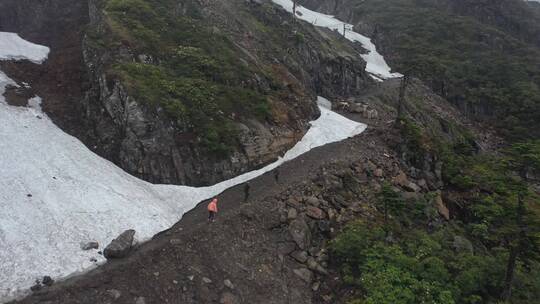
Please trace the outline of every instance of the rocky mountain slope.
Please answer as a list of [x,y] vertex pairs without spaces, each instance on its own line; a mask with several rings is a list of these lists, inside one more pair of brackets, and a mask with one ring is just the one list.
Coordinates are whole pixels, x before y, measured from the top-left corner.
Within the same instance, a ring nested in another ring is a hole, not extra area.
[[[351,237],[350,230],[360,223],[369,223],[376,232],[384,222],[384,211],[379,203],[380,191],[389,185],[406,201],[404,212],[399,217],[392,212],[392,225],[403,225],[386,238],[387,245],[395,249],[408,232],[415,234],[406,242],[416,242],[421,250],[429,250],[430,267],[438,267],[440,257],[434,258],[437,244],[445,248],[446,260],[462,264],[458,258],[493,261],[491,256],[485,255],[483,245],[471,242],[472,238],[459,228],[460,209],[446,184],[440,160],[425,152],[421,162],[426,166],[413,166],[402,148],[409,141],[393,123],[396,115],[395,100],[400,88],[391,82],[386,82],[355,97],[379,112],[378,118],[368,118],[350,109],[349,117],[369,123],[371,129],[357,137],[315,149],[279,168],[279,179],[271,172],[251,181],[251,195],[244,202],[244,189],[241,185],[220,194],[220,211],[217,222],[210,224],[206,221],[206,204],[202,203],[172,228],[139,247],[126,259],[114,260],[84,276],[47,286],[37,286],[33,295],[17,303],[235,303],[350,303],[365,292],[357,288],[341,267],[343,239]],[[414,82],[407,94],[409,100],[419,97],[418,102],[408,105],[407,113],[422,130],[430,130],[429,138],[445,138],[446,143],[460,143],[466,128],[472,131],[479,147],[489,147],[494,141],[489,134],[460,116],[458,112],[420,83]],[[451,277],[459,284],[467,284],[469,278],[490,268],[499,274],[501,269],[481,263],[470,270],[460,264]],[[353,248],[353,253],[361,250],[363,242],[373,242],[372,236],[365,235],[366,239],[345,239],[345,245]],[[491,291],[482,291],[478,288],[493,288],[489,280],[467,291],[460,299],[483,292],[486,300]],[[380,285],[385,297],[394,292],[393,285]],[[430,236],[444,239],[431,240],[428,235],[418,235],[424,228],[431,231]],[[439,296],[439,287],[427,287],[433,296]],[[385,302],[381,300],[374,303],[415,303],[411,302]],[[528,292],[535,288],[519,285]],[[383,255],[385,248],[376,247]]]
[[[412,199],[435,193],[440,186],[441,178],[434,160],[426,159],[426,166],[416,173],[401,160],[396,148],[401,139],[388,121],[396,115],[387,97],[399,93],[395,86],[386,83],[382,87],[359,98],[380,111],[380,117],[367,119],[362,115],[351,113],[349,117],[370,123],[371,129],[359,137],[318,148],[279,168],[279,179],[271,172],[251,181],[251,194],[245,203],[243,186],[234,187],[220,195],[220,213],[215,224],[206,223],[206,205],[202,204],[188,214],[176,225],[135,250],[129,258],[110,262],[89,274],[47,287],[38,287],[33,295],[18,303],[96,303],[253,303],[345,303],[348,294],[335,289],[342,283],[329,253],[328,243],[346,224],[359,218],[372,219],[376,217],[377,211],[373,202],[384,180],[393,180],[402,193]],[[417,104],[422,110],[418,117],[420,126],[430,125],[436,128],[438,124],[422,123],[421,118],[435,117],[446,122],[445,116],[457,115],[456,111],[438,100],[432,102]],[[444,204],[431,206],[440,209],[441,217],[435,215],[430,221],[441,224],[448,209]],[[411,97],[431,93],[424,87],[415,85]],[[457,134],[447,133],[448,138],[458,139]],[[329,161],[321,164],[321,158]]]
[[[369,82],[362,63],[356,60],[357,51],[336,37],[313,28],[296,25],[297,33],[293,35],[289,16],[270,4],[247,4],[243,1],[216,3],[181,2],[177,8],[172,1],[88,1],[73,6],[61,1],[45,2],[29,10],[23,1],[5,1],[1,3],[0,30],[16,32],[52,47],[51,58],[43,68],[19,63],[4,63],[4,69],[11,78],[30,80],[33,88],[44,100],[44,108],[59,126],[82,140],[93,150],[135,175],[151,182],[199,185],[211,184],[273,161],[296,142],[306,130],[308,121],[317,116],[317,110],[313,102],[315,93],[323,93],[329,97],[357,92]],[[194,69],[203,72],[194,74]]]
[[[8,88],[5,99],[12,105],[24,106],[34,93],[43,97],[44,110],[65,130],[84,141],[86,145],[130,173],[151,182],[206,185],[270,163],[299,140],[320,110],[314,104],[316,94],[331,98],[333,110],[369,127],[361,135],[314,149],[261,175],[250,172],[251,179],[231,179],[209,188],[189,188],[190,209],[200,200],[221,191],[217,222],[207,222],[206,199],[181,217],[178,223],[142,244],[133,243],[130,229],[112,243],[121,249],[120,259],[112,258],[105,244],[84,244],[89,264],[109,258],[105,264],[85,274],[55,282],[45,273],[37,279],[31,294],[12,303],[341,303],[345,304],[488,303],[534,303],[540,295],[540,207],[539,77],[537,13],[525,1],[368,0],[298,1],[303,6],[336,16],[354,25],[354,30],[371,37],[378,49],[406,79],[382,79],[367,73],[361,39],[345,39],[332,19],[301,8],[292,19],[289,1],[91,0],[71,7],[62,0],[48,0],[30,10],[23,9],[29,0],[0,2],[0,30],[15,31],[51,46],[51,57],[42,67],[26,62],[0,62],[0,68],[22,85]],[[136,200],[136,206],[168,204],[178,214],[184,187],[150,185],[132,178],[159,198]],[[48,202],[59,194],[46,187],[43,195],[7,192],[15,200]],[[116,225],[158,218],[156,210],[144,215],[119,214]],[[86,219],[83,231],[92,226],[92,212],[68,220]],[[135,194],[112,190],[127,205]],[[52,88],[75,83],[64,92]],[[338,135],[337,124],[325,128]],[[55,228],[69,221],[55,220]],[[53,21],[50,31],[42,26]],[[63,253],[68,261],[71,247]],[[31,90],[21,82],[30,80]]]
[[467,115],[497,126],[502,134],[512,140],[538,138],[539,134],[528,127],[540,121],[536,115],[540,103],[539,86],[540,50],[538,40],[540,29],[540,15],[531,8],[527,2],[516,0],[486,1],[477,0],[465,1],[422,1],[418,0],[398,1],[326,1],[308,0],[300,2],[307,6],[335,15],[354,24],[358,31],[374,38],[381,51],[397,70],[419,77],[431,86],[433,90],[457,106]]

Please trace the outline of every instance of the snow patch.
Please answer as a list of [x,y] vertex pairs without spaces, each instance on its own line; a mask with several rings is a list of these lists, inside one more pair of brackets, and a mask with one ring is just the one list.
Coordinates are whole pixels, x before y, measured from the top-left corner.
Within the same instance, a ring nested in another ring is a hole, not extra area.
[[[367,62],[366,72],[372,74],[372,78],[378,81],[382,81],[382,79],[397,78],[404,76],[399,73],[392,73],[390,68],[381,54],[377,51],[376,46],[372,43],[371,39],[358,33],[353,31],[353,25],[341,21],[333,16],[312,11],[297,4],[296,9],[296,18],[303,20],[317,26],[340,32],[343,35],[349,40],[353,42],[359,42],[368,53],[359,55]],[[275,3],[279,5],[290,13],[293,13],[293,0],[271,0]]]
[[0,60],[28,60],[35,63],[40,64],[45,61],[48,56],[49,52],[49,48],[41,45],[34,44],[23,39],[16,33],[0,32]]
[[326,109],[331,110],[332,108],[332,103],[327,99],[323,97],[319,96],[317,98],[317,103],[320,107],[324,107]]
[[[105,261],[95,250],[85,251],[80,249],[80,242],[98,241],[101,248],[126,229],[136,229],[138,240],[144,241],[175,224],[185,213],[193,208],[201,201],[217,195],[230,187],[240,184],[259,176],[314,148],[360,134],[365,130],[366,125],[352,121],[320,106],[321,116],[311,123],[311,127],[300,142],[275,162],[261,169],[252,171],[209,187],[197,187],[165,185],[154,185],[131,176],[110,162],[96,155],[77,139],[63,132],[40,110],[40,98],[31,99],[29,108],[8,106],[3,96],[7,84],[16,84],[0,71],[0,177],[0,302],[19,296],[32,286],[35,279],[48,275],[56,279],[86,271]],[[28,42],[20,42],[16,36],[0,33],[0,52],[4,59],[25,59],[41,63],[46,57],[45,48]],[[320,97],[318,101],[328,105],[329,101]],[[8,41],[16,41],[17,46],[9,45]],[[90,262],[93,257],[98,263]]]

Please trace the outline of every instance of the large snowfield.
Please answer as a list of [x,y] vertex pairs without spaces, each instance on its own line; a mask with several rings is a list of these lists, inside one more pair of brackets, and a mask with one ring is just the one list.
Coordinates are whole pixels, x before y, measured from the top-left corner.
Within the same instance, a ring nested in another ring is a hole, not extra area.
[[[341,21],[333,16],[320,13],[313,11],[299,5],[296,6],[296,18],[306,21],[316,26],[327,28],[344,34],[347,39],[353,42],[359,42],[367,52],[367,53],[359,55],[367,62],[366,72],[370,73],[374,79],[378,80],[403,77],[403,75],[399,73],[392,73],[390,68],[381,54],[377,52],[376,46],[372,43],[371,39],[358,33],[353,31],[353,25]],[[293,0],[271,0],[275,3],[279,5],[290,13],[293,13]]]
[[[91,269],[105,259],[94,250],[82,251],[79,244],[91,241],[97,241],[104,246],[126,229],[135,229],[138,241],[146,241],[157,233],[170,227],[199,202],[217,195],[228,188],[245,182],[277,167],[284,162],[295,158],[313,148],[360,134],[365,130],[366,125],[349,120],[327,109],[329,102],[323,98],[319,98],[321,117],[311,123],[311,127],[302,140],[277,161],[259,170],[253,171],[209,187],[194,187],[151,184],[131,176],[110,162],[93,153],[77,139],[63,132],[40,110],[38,97],[32,98],[31,107],[15,107],[7,104],[3,95],[6,84],[17,85],[0,70],[0,303],[25,293],[35,280],[47,275],[57,279]],[[26,41],[14,33],[0,33],[0,60],[29,60],[35,63],[46,61],[49,49]],[[97,263],[91,262],[91,258],[97,259]]]

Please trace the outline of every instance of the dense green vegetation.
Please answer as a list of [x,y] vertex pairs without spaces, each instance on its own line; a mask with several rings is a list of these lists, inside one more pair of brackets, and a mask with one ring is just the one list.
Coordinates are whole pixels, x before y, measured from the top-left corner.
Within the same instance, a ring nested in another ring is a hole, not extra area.
[[212,152],[222,155],[226,154],[236,143],[236,132],[232,118],[253,117],[263,120],[271,113],[266,94],[244,84],[253,73],[246,63],[242,63],[230,41],[223,35],[216,32],[201,19],[201,14],[195,2],[185,1],[181,4],[171,0],[107,0],[102,3],[109,28],[109,35],[95,35],[93,44],[111,49],[125,46],[138,58],[137,62],[120,58],[111,68],[111,74],[121,78],[125,86],[138,101],[162,107],[178,125],[199,136],[202,144]]
[[[540,141],[535,141],[514,145],[499,156],[484,156],[476,155],[470,141],[465,137],[450,146],[435,146],[444,161],[443,174],[447,190],[459,195],[454,197],[454,217],[450,222],[439,222],[433,195],[429,194],[413,203],[407,202],[388,185],[383,185],[377,200],[378,219],[369,222],[361,220],[352,224],[333,240],[331,248],[346,283],[355,288],[356,296],[350,304],[452,303],[513,303],[534,303],[540,295],[540,246],[539,197],[526,186],[527,175],[540,169]],[[507,286],[511,286],[511,297],[506,297]],[[410,137],[414,143],[420,135],[416,134]],[[409,133],[415,133],[416,128],[407,127]]]
[[[540,138],[540,51],[537,46],[522,41],[503,31],[501,27],[493,27],[485,24],[472,17],[456,15],[448,11],[443,1],[421,0],[391,0],[385,1],[370,0],[356,2],[355,19],[375,26],[380,47],[384,50],[393,67],[398,71],[420,77],[431,85],[434,90],[455,103],[468,104],[472,113],[494,115],[496,124],[504,135],[513,140]],[[517,20],[525,16],[514,16]],[[534,24],[537,20],[529,20]]]

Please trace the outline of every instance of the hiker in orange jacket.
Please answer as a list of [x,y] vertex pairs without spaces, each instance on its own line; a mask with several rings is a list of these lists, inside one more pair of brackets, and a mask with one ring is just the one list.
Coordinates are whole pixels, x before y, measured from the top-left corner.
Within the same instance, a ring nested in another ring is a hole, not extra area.
[[208,204],[207,210],[208,208],[209,215],[208,220],[209,222],[213,222],[215,221],[215,217],[218,211],[217,204],[219,199],[215,198]]

